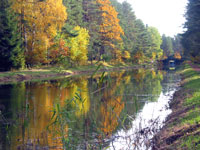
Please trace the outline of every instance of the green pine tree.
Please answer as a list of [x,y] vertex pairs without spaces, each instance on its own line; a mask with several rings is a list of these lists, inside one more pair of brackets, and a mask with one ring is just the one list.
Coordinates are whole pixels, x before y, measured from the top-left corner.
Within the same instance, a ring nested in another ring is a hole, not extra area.
[[16,69],[23,68],[25,63],[24,55],[24,51],[22,47],[22,43],[21,36],[20,32],[18,32],[18,25],[15,14],[12,11],[10,7],[10,4],[8,0],[1,0],[0,3],[0,69],[4,71],[6,70],[10,70],[12,68]]
[[66,22],[66,24],[70,29],[70,26],[72,30],[75,26],[77,26],[84,27],[83,20],[83,5],[82,7],[83,0],[63,0],[63,4],[67,7],[67,12],[68,18]]
[[111,0],[112,5],[113,5],[119,14],[118,13],[118,17],[120,20],[120,26],[123,28],[124,34],[122,37],[124,45],[124,50],[126,50],[130,52],[131,53],[133,53],[135,49],[137,36],[136,29],[136,17],[134,12],[131,6],[132,5],[125,1],[122,4],[118,2],[115,0]]
[[147,30],[147,28],[142,21],[143,20],[137,19],[136,22],[136,32],[137,36],[136,43],[135,52],[141,51],[142,52],[146,55],[147,54],[149,54],[151,43],[149,34]]
[[186,17],[186,21],[185,25],[186,31],[183,35],[182,42],[183,45],[185,50],[184,53],[186,56],[186,57],[190,56],[192,57],[194,62],[200,63],[200,50],[199,52],[200,46],[200,10],[200,0],[188,0],[187,10],[185,15]]
[[94,59],[98,59],[99,57],[98,55],[101,47],[101,43],[99,31],[99,30],[100,12],[98,8],[97,2],[93,0],[83,0],[83,8],[84,12],[83,16],[83,20],[85,27],[89,32],[90,38],[90,42],[88,52],[88,57],[91,62],[91,64]]
[[173,49],[174,53],[178,53],[177,52],[182,55],[183,55],[183,47],[181,43],[182,37],[179,35],[175,35],[173,41]]
[[161,49],[163,49],[164,53],[164,55],[168,57],[169,56],[173,55],[174,54],[173,47],[173,42],[172,44],[173,39],[170,37],[163,34],[162,36],[162,40]]

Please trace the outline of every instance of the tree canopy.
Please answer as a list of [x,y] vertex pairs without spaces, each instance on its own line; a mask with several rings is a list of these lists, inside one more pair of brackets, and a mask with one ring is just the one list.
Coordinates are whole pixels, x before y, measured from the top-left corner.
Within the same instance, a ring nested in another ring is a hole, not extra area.
[[[18,50],[13,50],[0,44],[1,50],[6,51],[11,54],[11,51],[21,57],[11,57],[5,59],[10,60],[12,59],[17,69],[25,65],[28,66],[32,66],[41,64],[46,65],[46,64],[70,66],[79,65],[87,65],[89,60],[92,62],[102,60],[112,64],[123,63],[141,63],[159,59],[161,59],[163,54],[162,49],[163,46],[164,54],[168,53],[172,54],[170,50],[164,50],[165,40],[160,35],[157,29],[144,24],[139,18],[138,20],[132,7],[127,1],[120,3],[116,0],[33,0],[9,0],[8,10],[1,9],[1,16],[0,27],[2,25],[1,34],[6,31],[5,22],[8,24],[6,26],[13,30],[13,42]],[[174,44],[178,45],[175,41]],[[2,6],[4,0],[1,3]],[[14,18],[9,20],[9,18]]]
[[20,33],[18,29],[17,19],[15,14],[12,11],[10,7],[11,3],[6,0],[1,0],[0,3],[0,70],[3,71],[12,69],[10,68],[16,69],[23,68],[25,64],[24,55],[24,50],[22,46],[22,41]]
[[200,63],[200,50],[199,52],[200,46],[200,10],[200,0],[189,0],[188,2],[186,14],[185,13],[186,20],[185,27],[186,31],[183,35],[182,41],[183,47],[184,45],[185,52],[184,52],[186,56],[190,56],[194,62]]

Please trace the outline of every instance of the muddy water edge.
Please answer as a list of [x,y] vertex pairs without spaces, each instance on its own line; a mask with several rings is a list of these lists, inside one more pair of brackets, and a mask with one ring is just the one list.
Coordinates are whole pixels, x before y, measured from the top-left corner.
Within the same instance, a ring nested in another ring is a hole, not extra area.
[[182,66],[179,72],[181,74],[182,82],[181,80],[181,85],[178,91],[174,93],[174,97],[170,104],[170,108],[172,109],[172,113],[167,117],[166,122],[164,126],[160,132],[153,138],[153,149],[156,150],[199,150],[200,148],[200,115],[199,117],[200,111],[200,88],[199,90],[200,84],[200,67],[199,65],[195,65],[190,62],[185,62]]

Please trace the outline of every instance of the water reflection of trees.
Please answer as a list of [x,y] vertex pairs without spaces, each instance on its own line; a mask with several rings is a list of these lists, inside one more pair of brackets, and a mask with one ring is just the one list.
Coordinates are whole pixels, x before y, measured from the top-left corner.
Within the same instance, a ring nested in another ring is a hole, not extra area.
[[[109,136],[111,135],[118,125],[119,122],[118,122],[120,114],[124,107],[124,102],[122,102],[122,96],[116,96],[115,92],[120,92],[118,93],[122,94],[124,89],[123,87],[119,88],[119,87],[121,84],[122,79],[123,75],[123,72],[122,72],[118,74],[117,74],[117,78],[116,75],[116,74],[111,74],[111,77],[115,76],[116,78],[116,81],[111,83],[110,87],[113,87],[105,90],[102,98],[101,99],[101,106],[100,104],[101,116],[100,118],[101,122],[101,126],[100,128],[102,132],[103,130],[104,135]],[[117,91],[118,90],[120,91]]]
[[[7,117],[17,121],[16,126],[12,128],[12,143],[10,144],[13,149],[20,147],[25,149],[29,146],[36,147],[54,147],[54,149],[62,149],[63,143],[66,149],[92,149],[103,147],[110,143],[105,143],[105,139],[109,139],[113,134],[122,129],[127,129],[131,127],[131,122],[126,115],[134,117],[139,110],[143,107],[146,101],[155,101],[161,92],[161,82],[163,78],[162,73],[158,71],[140,69],[135,71],[110,73],[105,76],[103,82],[99,88],[98,84],[101,77],[101,74],[93,78],[89,77],[78,77],[61,80],[30,83],[24,83],[13,85],[9,87],[12,96],[6,98],[9,102],[8,106],[12,111],[12,115]],[[58,114],[56,114],[52,120],[53,110],[57,104],[61,107],[61,115],[59,116],[62,121],[55,124],[51,125]]]
[[[87,80],[79,80],[78,82],[74,81],[73,83],[66,86],[58,82],[53,82],[31,83],[23,83],[9,86],[9,89],[11,97],[6,98],[8,102],[5,103],[10,106],[7,107],[11,110],[10,116],[6,115],[7,119],[15,121],[16,122],[12,124],[13,128],[9,128],[9,130],[12,130],[12,135],[10,136],[10,140],[11,144],[3,144],[11,147],[6,149],[15,149],[19,148],[24,149],[34,149],[38,147],[53,147],[62,148],[62,141],[59,137],[61,132],[60,128],[57,126],[50,127],[49,129],[54,128],[55,132],[48,132],[47,128],[51,122],[51,118],[53,114],[52,110],[53,110],[55,103],[59,103],[59,105],[64,107],[66,99],[70,99],[75,96],[75,93],[79,93],[84,102],[77,101],[72,103],[72,107],[76,108],[75,116],[78,117],[82,115],[88,113],[90,105],[87,88]],[[67,123],[65,129],[67,135],[68,129]],[[79,91],[78,89],[83,89]],[[7,132],[3,134],[8,134]],[[57,138],[54,137],[57,136]]]

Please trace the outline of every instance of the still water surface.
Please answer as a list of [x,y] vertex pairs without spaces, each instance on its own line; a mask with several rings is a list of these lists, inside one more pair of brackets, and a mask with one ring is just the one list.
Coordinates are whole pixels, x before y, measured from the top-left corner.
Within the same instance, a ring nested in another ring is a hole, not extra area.
[[115,150],[119,149],[123,150],[136,149],[140,150],[145,149],[151,149],[151,139],[156,132],[161,128],[167,115],[171,112],[168,108],[168,103],[177,89],[180,78],[175,72],[167,72],[154,70],[136,69],[138,70],[115,72],[107,73],[94,76],[86,76],[72,77],[64,79],[38,82],[27,82],[0,86],[0,149],[9,150],[21,149],[28,150],[53,149],[82,150],[111,149]]

